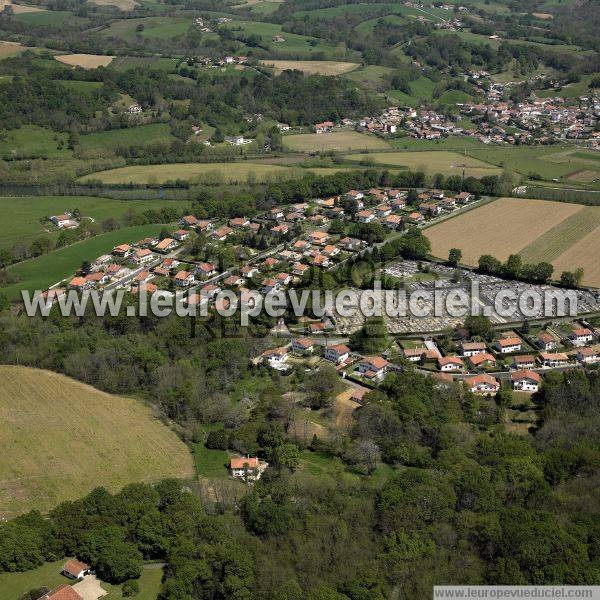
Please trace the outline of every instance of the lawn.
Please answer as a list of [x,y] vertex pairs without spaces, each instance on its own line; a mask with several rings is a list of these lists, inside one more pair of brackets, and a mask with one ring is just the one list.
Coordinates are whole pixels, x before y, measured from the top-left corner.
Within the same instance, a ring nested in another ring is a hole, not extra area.
[[600,253],[600,207],[585,207],[580,205],[528,199],[502,198],[426,229],[425,233],[432,243],[432,255],[446,259],[450,248],[455,247],[462,249],[464,263],[475,265],[482,254],[489,254],[505,261],[509,254],[520,253],[526,262],[549,261],[555,266],[555,278],[564,270],[574,270],[580,267],[584,268],[584,284],[600,287],[600,262],[597,258]]
[[190,205],[185,201],[139,200],[122,200],[84,196],[27,196],[25,197],[0,197],[0,210],[3,216],[0,226],[0,248],[11,248],[16,242],[31,243],[35,238],[45,235],[54,238],[58,237],[59,229],[50,223],[41,223],[40,219],[78,209],[83,216],[92,218],[98,222],[111,218],[122,221],[125,215],[131,210],[140,213],[146,210],[166,207],[184,208]]
[[170,131],[169,125],[165,123],[154,123],[140,126],[111,130],[80,136],[80,147],[85,150],[100,150],[106,148],[110,148],[136,146],[141,146],[159,143],[168,143],[175,140]]
[[389,148],[388,142],[369,134],[362,134],[352,130],[344,130],[325,134],[302,134],[286,136],[283,137],[283,143],[286,149],[303,152],[309,152],[339,150],[360,150],[383,149]]
[[5,130],[0,134],[0,157],[4,159],[9,158],[66,158],[72,156],[72,151],[67,148],[68,135],[35,125],[23,125],[17,129]]
[[194,180],[217,184],[225,182],[230,183],[246,183],[249,177],[255,177],[257,181],[265,181],[270,178],[280,177],[286,179],[294,178],[302,174],[302,170],[294,168],[268,164],[263,164],[248,162],[237,162],[233,163],[179,163],[155,165],[140,165],[125,167],[94,173],[81,178],[80,181],[98,180],[108,184],[123,184],[132,183],[136,184],[161,183],[178,180]]
[[442,173],[446,175],[462,175],[463,169],[466,176],[483,177],[481,176],[499,174],[500,170],[496,167],[471,157],[448,151],[425,151],[423,152],[386,152],[380,153],[348,155],[347,159],[353,161],[371,161],[375,164],[399,167],[405,167],[411,170],[421,170],[428,174]]
[[105,233],[46,254],[8,267],[9,273],[17,275],[20,279],[17,283],[1,288],[0,292],[12,300],[21,298],[20,290],[27,290],[32,291],[46,289],[50,286],[74,274],[84,260],[94,260],[99,256],[111,251],[114,246],[120,243],[132,243],[149,236],[158,234],[165,225],[153,224],[125,228],[109,233]]
[[18,366],[0,366],[0,374],[3,384],[0,390],[0,440],[2,447],[12,449],[0,457],[0,517],[7,517],[33,509],[44,511],[65,500],[78,498],[99,485],[115,492],[132,481],[156,481],[168,477],[186,478],[193,476],[193,462],[189,450],[176,434],[154,417],[150,409],[138,400],[108,394],[57,373]]
[[316,74],[332,76],[347,73],[358,67],[358,63],[329,61],[304,61],[292,60],[288,61],[284,60],[264,60],[260,63],[269,67],[273,67],[275,74],[279,74],[288,69],[297,70],[301,71],[307,74]]
[[204,442],[200,442],[194,445],[194,455],[197,473],[200,477],[221,479],[229,477],[227,467],[229,460],[229,453],[223,450],[209,449],[204,446]]
[[[156,600],[160,592],[162,583],[163,569],[152,566],[145,566],[138,581],[139,585],[139,592],[133,598],[133,600]],[[109,594],[102,597],[102,600],[123,600],[122,588],[121,584],[117,586],[102,582],[102,586]]]
[[395,71],[388,67],[373,65],[369,65],[352,71],[345,75],[346,78],[362,85],[377,89],[384,83],[385,78],[391,75]]

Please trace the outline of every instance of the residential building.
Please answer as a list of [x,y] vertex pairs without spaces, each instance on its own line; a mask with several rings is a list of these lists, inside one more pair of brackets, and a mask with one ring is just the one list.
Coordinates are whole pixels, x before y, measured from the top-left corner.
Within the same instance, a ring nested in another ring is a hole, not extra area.
[[437,360],[437,365],[440,371],[445,372],[451,372],[462,371],[464,368],[464,362],[459,357],[455,356],[447,356],[443,357],[439,357]]
[[467,378],[464,382],[466,386],[472,393],[489,395],[495,395],[500,388],[500,384],[496,378],[486,374],[481,374],[473,377]]
[[541,352],[540,355],[540,361],[544,367],[550,367],[552,368],[564,366],[568,364],[569,360],[566,354],[562,353],[551,353]]
[[314,342],[309,338],[299,338],[292,340],[291,346],[292,352],[296,354],[303,355],[311,354],[314,349]]
[[61,569],[61,574],[65,575],[65,576],[75,580],[82,579],[83,577],[91,572],[91,567],[87,564],[83,562],[79,561],[75,559],[68,559]]
[[389,365],[388,361],[381,357],[377,356],[363,359],[358,366],[358,372],[366,378],[378,380],[382,379],[386,373]]
[[471,357],[478,354],[484,354],[487,350],[486,344],[483,342],[461,342],[460,349],[461,355],[467,357]]
[[257,457],[240,457],[238,458],[231,458],[229,464],[229,471],[232,477],[242,479],[248,481],[255,481],[259,479],[268,465],[268,463],[260,461]]
[[538,391],[541,380],[541,376],[537,373],[529,369],[525,369],[511,373],[511,380],[513,388],[518,391],[529,392],[533,393]]
[[497,350],[499,352],[503,354],[508,354],[520,351],[522,348],[522,340],[518,337],[512,336],[498,339],[494,344],[494,346]]
[[348,358],[350,353],[350,349],[345,345],[339,344],[337,345],[329,346],[325,349],[324,354],[325,359],[338,364],[345,362]]

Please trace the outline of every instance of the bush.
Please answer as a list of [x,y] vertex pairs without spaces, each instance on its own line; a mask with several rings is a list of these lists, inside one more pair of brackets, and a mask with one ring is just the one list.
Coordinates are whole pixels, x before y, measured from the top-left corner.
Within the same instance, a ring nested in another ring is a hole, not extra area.
[[129,580],[124,582],[122,586],[122,593],[123,597],[129,597],[134,596],[139,593],[139,582],[136,580]]

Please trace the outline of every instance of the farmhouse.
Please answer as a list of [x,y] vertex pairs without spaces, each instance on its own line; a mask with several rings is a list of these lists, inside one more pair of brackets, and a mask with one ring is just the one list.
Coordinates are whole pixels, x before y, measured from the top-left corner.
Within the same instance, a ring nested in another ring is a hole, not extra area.
[[74,228],[78,226],[77,220],[72,219],[72,214],[68,213],[60,215],[52,216],[51,215],[50,220],[59,228]]
[[314,343],[311,339],[307,338],[297,338],[292,341],[291,346],[292,352],[296,354],[302,355],[311,354],[314,349]]
[[324,356],[325,359],[338,364],[345,362],[348,358],[350,353],[350,349],[346,346],[342,344],[330,346],[325,349]]
[[81,579],[90,572],[90,566],[80,561],[73,559],[69,559],[63,566],[60,573],[72,579]]
[[514,336],[510,337],[501,338],[496,341],[494,345],[498,352],[503,354],[507,354],[520,351],[522,347],[522,342],[520,338]]
[[448,356],[444,357],[439,357],[437,360],[437,365],[440,371],[445,372],[459,371],[463,370],[464,366],[464,362],[460,358],[456,356]]
[[239,458],[230,458],[229,469],[231,477],[243,479],[250,481],[255,481],[259,479],[269,463],[259,461],[258,457],[239,457]]
[[564,366],[568,364],[568,358],[566,354],[562,353],[549,353],[542,352],[540,355],[540,361],[544,367],[557,367]]
[[511,374],[511,378],[513,389],[525,392],[538,392],[541,376],[537,373],[529,369],[516,371]]
[[487,374],[483,374],[465,379],[465,384],[472,393],[481,394],[496,394],[500,388],[500,385],[497,379]]
[[326,121],[324,122],[315,124],[314,129],[315,133],[320,134],[332,132],[331,131],[334,126],[334,123],[330,121]]

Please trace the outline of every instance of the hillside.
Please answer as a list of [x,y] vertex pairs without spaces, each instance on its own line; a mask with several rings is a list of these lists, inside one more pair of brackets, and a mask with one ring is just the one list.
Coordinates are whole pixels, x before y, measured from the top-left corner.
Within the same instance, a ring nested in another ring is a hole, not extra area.
[[107,394],[58,374],[18,366],[1,366],[0,374],[0,447],[12,449],[0,457],[0,518],[33,509],[48,510],[61,501],[78,497],[97,486],[105,486],[113,491],[133,481],[152,481],[167,477],[189,477],[192,473],[192,459],[185,446],[176,435],[152,416],[149,409],[136,400]]

